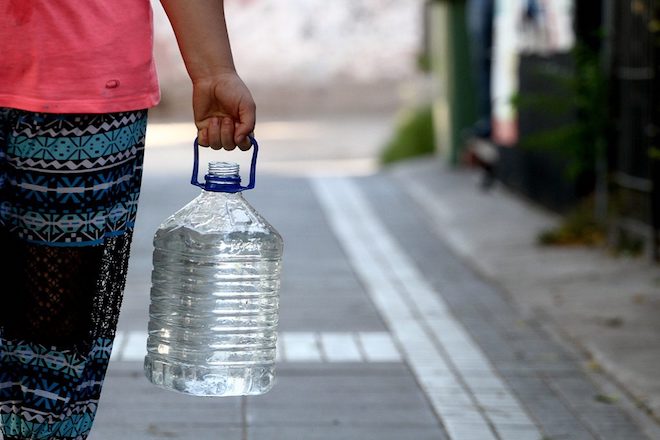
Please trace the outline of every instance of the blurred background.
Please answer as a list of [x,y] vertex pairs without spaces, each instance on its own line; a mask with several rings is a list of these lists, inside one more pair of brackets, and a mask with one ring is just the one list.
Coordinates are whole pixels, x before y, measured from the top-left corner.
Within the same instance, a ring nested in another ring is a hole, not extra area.
[[[657,175],[658,89],[656,77],[659,25],[656,2],[643,0],[581,4],[568,0],[453,1],[385,0],[337,1],[328,6],[319,0],[228,0],[225,5],[237,69],[257,98],[260,121],[299,121],[289,127],[303,137],[315,129],[311,121],[334,119],[358,126],[360,117],[382,127],[376,150],[346,135],[347,150],[363,148],[363,165],[371,154],[383,163],[421,154],[431,154],[452,165],[485,165],[498,159],[496,179],[551,210],[566,213],[592,203],[594,228],[613,226],[606,231],[591,231],[625,250],[660,259],[660,197],[652,176]],[[163,95],[162,102],[151,114],[154,121],[189,121],[191,86],[166,17],[159,5],[154,4],[156,34],[155,49]],[[474,144],[475,139],[488,141],[500,154]],[[323,142],[321,133],[312,137]]]
[[[198,194],[189,184],[190,144],[196,133],[191,114],[191,86],[161,5],[154,1],[155,49],[163,102],[150,113],[143,190],[118,338],[93,438],[334,439],[452,439],[459,440],[660,439],[660,336],[660,76],[660,0],[332,0],[224,0],[236,68],[255,96],[259,115],[255,133],[261,144],[257,189],[245,195],[283,235],[286,245],[281,301],[279,382],[267,396],[216,400],[189,398],[150,387],[140,374],[148,315],[152,236],[161,221]],[[220,153],[247,165],[247,154],[203,152],[202,162]]]
[[[269,119],[295,114],[299,116],[315,112],[372,112],[390,114],[400,105],[402,83],[413,81],[420,76],[415,64],[423,31],[420,25],[421,1],[400,2],[383,0],[353,2],[341,1],[328,5],[319,0],[298,1],[247,0],[225,2],[226,12],[236,66],[244,80],[249,84],[259,103],[261,117]],[[181,103],[189,100],[189,82],[172,32],[162,8],[156,4],[154,8],[156,29],[155,52],[160,69],[159,73],[163,91],[163,102],[158,111],[176,116],[183,110]]]

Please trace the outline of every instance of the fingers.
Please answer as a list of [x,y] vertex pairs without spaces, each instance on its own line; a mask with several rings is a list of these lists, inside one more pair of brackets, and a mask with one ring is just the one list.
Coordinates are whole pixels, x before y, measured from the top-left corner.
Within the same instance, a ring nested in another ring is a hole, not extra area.
[[208,147],[209,145],[208,129],[206,128],[202,128],[198,130],[198,144],[203,147]]
[[223,118],[221,128],[221,139],[222,145],[225,150],[231,151],[235,149],[236,145],[234,141],[234,124],[231,118]]
[[213,116],[210,121],[209,125],[207,129],[208,135],[208,141],[207,145],[216,150],[222,148],[221,137],[221,132],[219,118]]
[[239,109],[239,122],[236,123],[235,128],[234,142],[243,150],[249,149],[251,145],[247,136],[254,131],[256,119],[256,107],[253,101],[252,101]]
[[248,136],[252,131],[254,127],[254,113],[252,112],[248,118],[244,121],[234,123],[232,119],[228,117],[221,118],[215,117],[210,118],[207,127],[203,127],[198,130],[198,142],[201,147],[210,147],[215,150],[224,149],[228,151],[233,151],[238,145],[241,150],[245,151],[251,149],[251,142]]
[[250,149],[252,145],[250,140],[246,135],[241,142],[237,144],[241,151],[246,151]]
[[211,117],[207,128],[198,129],[198,142],[200,146],[207,147],[217,150],[224,148],[226,150],[230,151],[236,148],[236,144],[234,141],[234,124],[231,118],[222,118],[221,122],[219,117]]

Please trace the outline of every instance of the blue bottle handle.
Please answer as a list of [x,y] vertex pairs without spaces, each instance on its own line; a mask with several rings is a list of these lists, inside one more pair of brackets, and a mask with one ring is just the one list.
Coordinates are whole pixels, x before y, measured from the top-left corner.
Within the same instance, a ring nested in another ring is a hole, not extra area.
[[238,184],[222,185],[222,189],[218,189],[214,184],[212,189],[208,184],[209,183],[203,184],[198,181],[199,155],[199,147],[198,138],[195,138],[194,143],[194,158],[193,171],[191,181],[192,184],[206,190],[234,193],[255,188],[256,165],[258,150],[259,148],[256,140],[252,135],[247,135],[253,148],[253,153],[251,161],[251,165],[248,185],[243,187]]

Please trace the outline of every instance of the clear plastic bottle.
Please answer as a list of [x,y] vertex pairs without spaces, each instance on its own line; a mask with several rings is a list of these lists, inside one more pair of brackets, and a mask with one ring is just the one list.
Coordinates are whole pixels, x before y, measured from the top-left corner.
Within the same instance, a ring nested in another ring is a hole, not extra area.
[[263,394],[273,386],[276,347],[281,261],[284,243],[277,231],[250,206],[239,191],[226,192],[222,189],[241,187],[237,164],[224,162],[210,162],[203,193],[165,221],[155,234],[148,343],[144,367],[147,378],[156,385],[188,394],[204,396],[230,396]]

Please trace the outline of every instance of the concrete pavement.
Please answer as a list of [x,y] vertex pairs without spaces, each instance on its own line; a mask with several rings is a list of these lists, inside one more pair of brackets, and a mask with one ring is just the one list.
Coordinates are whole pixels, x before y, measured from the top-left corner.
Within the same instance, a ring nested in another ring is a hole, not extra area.
[[[612,255],[606,250],[575,247],[545,247],[537,245],[537,237],[540,232],[558,223],[559,218],[526,202],[500,186],[488,194],[475,190],[477,178],[473,172],[449,170],[432,163],[416,161],[397,168],[391,173],[431,219],[434,229],[456,254],[460,256],[491,283],[498,284],[525,319],[535,322],[577,351],[594,378],[602,378],[618,387],[611,388],[612,395],[628,406],[640,408],[660,419],[660,387],[656,366],[660,357],[660,319],[660,267],[646,259]],[[648,421],[655,438],[660,438],[660,432],[654,422]]]
[[[338,141],[312,153],[307,150],[315,138],[353,140],[350,124],[341,120],[309,128],[309,140],[286,139],[291,133],[283,129],[279,138],[267,130],[261,140],[264,151],[257,187],[245,196],[282,232],[286,245],[281,302],[282,345],[276,386],[268,395],[245,398],[194,398],[156,389],[144,379],[139,361],[143,335],[146,331],[152,235],[160,221],[198,194],[188,183],[191,156],[187,141],[156,125],[150,129],[143,190],[124,305],[120,322],[121,337],[111,363],[92,440],[171,438],[198,439],[343,439],[358,440],[377,439],[531,440],[552,439],[659,439],[639,414],[611,396],[610,385],[586,369],[583,356],[557,340],[493,281],[482,276],[464,257],[470,241],[450,238],[438,231],[435,215],[416,199],[411,184],[430,185],[430,165],[374,174],[374,148],[385,134],[386,120],[363,121],[354,128],[365,134],[343,154]],[[464,190],[466,181],[450,181]]]

